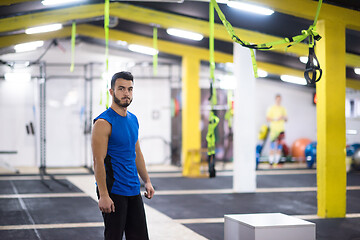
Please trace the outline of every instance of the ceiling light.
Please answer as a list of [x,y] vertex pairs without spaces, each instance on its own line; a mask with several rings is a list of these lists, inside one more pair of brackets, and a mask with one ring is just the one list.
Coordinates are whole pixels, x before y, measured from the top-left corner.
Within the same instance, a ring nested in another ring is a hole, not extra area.
[[127,46],[128,44],[126,41],[118,40],[116,43],[121,46]]
[[259,69],[258,69],[257,73],[258,71],[258,77],[264,78],[268,76],[268,73],[266,71]]
[[29,73],[22,73],[16,72],[13,72],[9,73],[5,73],[4,76],[6,81],[10,81],[15,82],[13,81],[20,82],[27,82],[31,80],[31,74]]
[[296,84],[303,85],[307,85],[307,83],[305,79],[303,78],[287,75],[281,75],[280,78],[282,81]]
[[299,57],[300,62],[304,63],[305,65],[308,61],[308,57],[306,56],[303,56]]
[[226,0],[218,0],[216,1],[219,5],[219,3],[222,4],[226,4],[230,1]]
[[359,132],[357,130],[349,129],[350,130],[346,130],[346,134],[351,135],[355,135]]
[[43,0],[41,3],[44,5],[56,5],[74,3],[83,1],[85,0]]
[[31,42],[19,44],[14,46],[15,51],[18,52],[23,52],[35,50],[37,48],[43,46],[44,42],[45,41],[33,41],[35,42]]
[[165,0],[167,1],[161,0],[126,0],[129,2],[141,2],[139,1],[146,2],[162,2],[177,3],[182,3],[185,1],[183,0]]
[[354,72],[359,75],[360,75],[360,68],[354,68]]
[[128,46],[128,49],[134,52],[136,52],[149,55],[156,55],[159,51],[153,48],[147,47],[140,45],[132,44]]
[[[305,63],[303,64],[307,64],[308,60],[308,56],[303,56],[299,57],[300,62]],[[317,62],[314,58],[313,61],[313,62],[315,66],[317,66]]]
[[25,32],[27,34],[32,34],[48,32],[54,31],[58,30],[62,28],[62,24],[61,24],[57,23],[59,24],[55,24],[40,26],[26,29]]
[[166,30],[168,34],[174,36],[188,39],[196,41],[199,41],[203,39],[203,35],[202,35],[198,33],[188,31],[174,28],[169,28]]
[[258,14],[266,15],[270,15],[274,13],[274,11],[270,9],[263,7],[242,2],[236,1],[228,1],[227,6],[238,9],[244,11],[246,11]]

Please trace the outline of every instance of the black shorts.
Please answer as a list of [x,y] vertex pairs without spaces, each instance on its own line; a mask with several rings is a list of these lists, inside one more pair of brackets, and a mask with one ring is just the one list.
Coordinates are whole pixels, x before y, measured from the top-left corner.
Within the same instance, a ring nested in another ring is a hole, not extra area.
[[104,234],[105,240],[123,240],[123,234],[125,231],[126,240],[147,240],[149,239],[143,202],[140,194],[135,196],[123,196],[110,193],[110,197],[114,203],[115,207],[115,212],[107,213],[102,213],[104,221],[105,229]]

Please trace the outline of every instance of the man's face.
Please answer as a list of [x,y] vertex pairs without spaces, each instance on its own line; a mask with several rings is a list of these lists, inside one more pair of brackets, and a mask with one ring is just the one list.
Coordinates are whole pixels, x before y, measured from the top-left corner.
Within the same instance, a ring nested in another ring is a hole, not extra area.
[[275,100],[277,105],[280,105],[281,103],[281,97],[279,96],[277,96]]
[[126,108],[127,107],[130,105],[133,99],[133,82],[129,80],[125,80],[125,79],[120,78],[116,80],[115,84],[114,89],[110,89],[110,94],[112,95],[113,99],[113,100],[118,106]]

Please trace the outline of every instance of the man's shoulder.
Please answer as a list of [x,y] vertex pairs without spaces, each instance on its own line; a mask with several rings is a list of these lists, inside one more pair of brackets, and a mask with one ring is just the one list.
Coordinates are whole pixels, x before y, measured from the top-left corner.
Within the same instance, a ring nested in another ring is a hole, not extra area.
[[112,113],[114,112],[110,110],[110,108],[102,112],[99,116],[94,119],[94,124],[97,120],[101,119],[105,120],[111,124],[111,119],[112,119],[114,114]]

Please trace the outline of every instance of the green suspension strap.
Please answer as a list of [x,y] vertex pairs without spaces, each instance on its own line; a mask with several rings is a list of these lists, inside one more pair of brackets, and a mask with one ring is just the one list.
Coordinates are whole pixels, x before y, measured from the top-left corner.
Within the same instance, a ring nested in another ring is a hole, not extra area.
[[209,8],[209,12],[210,34],[209,41],[210,63],[210,81],[211,79],[210,88],[210,96],[209,101],[210,99],[211,109],[209,115],[208,129],[206,137],[208,151],[209,177],[215,177],[215,142],[216,144],[215,129],[219,122],[219,118],[215,115],[213,111],[214,107],[217,103],[217,97],[215,85],[215,72],[214,49],[214,8],[212,3],[210,1]]
[[107,83],[107,86],[106,99],[106,109],[110,108],[109,107],[109,101],[110,95],[109,97],[109,92],[108,87],[109,89],[108,85]]
[[210,2],[209,9],[209,16],[210,30],[209,43],[210,63],[210,78],[211,82],[210,89],[210,95],[209,99],[211,104],[211,110],[217,104],[217,100],[215,84],[215,70],[214,51],[214,8],[212,2]]
[[213,111],[211,109],[209,116],[208,131],[206,137],[207,144],[208,150],[208,158],[209,176],[211,177],[215,177],[215,146],[216,142],[215,129],[217,126],[219,122],[219,118],[215,115]]
[[75,49],[76,33],[76,23],[74,20],[72,23],[72,27],[71,44],[71,61],[70,72],[73,72],[74,71],[75,53]]
[[104,9],[104,21],[105,39],[105,63],[106,71],[108,71],[108,56],[109,52],[108,48],[109,42],[109,20],[110,16],[109,11],[110,6],[109,4],[109,0],[105,0]]
[[[314,22],[307,30],[302,30],[301,35],[285,38],[281,40],[273,42],[258,44],[251,44],[248,42],[242,40],[236,35],[232,26],[226,19],[224,15],[217,4],[216,0],[210,0],[213,4],[218,15],[226,29],[233,41],[238,43],[242,46],[252,49],[263,50],[271,50],[282,47],[286,43],[285,50],[290,47],[296,44],[301,42],[309,37],[311,43],[312,40],[319,41],[321,38],[316,31],[316,25],[322,4],[322,0],[319,0],[317,10],[315,17]],[[310,63],[306,68],[304,75],[306,79],[309,84],[313,84],[321,79],[322,72],[318,63],[314,65]],[[313,48],[314,42],[309,44],[309,58],[317,60],[315,54],[311,48]],[[254,72],[256,72],[256,63],[255,56],[253,52],[251,52],[252,62],[253,62]],[[316,71],[319,71],[320,73],[318,78],[316,78]]]
[[[108,73],[108,69],[109,47],[109,27],[110,9],[109,0],[105,0],[104,9],[104,21],[105,39],[105,69],[106,73]],[[108,79],[106,79],[107,82],[106,87],[106,103],[105,105],[107,110],[109,107],[109,98],[108,83]],[[107,77],[107,74],[106,75]]]
[[[153,48],[157,50],[158,50],[158,46],[157,41],[158,40],[157,27],[155,27],[157,26],[153,27]],[[157,76],[158,60],[158,53],[157,53],[153,55],[153,75]]]

